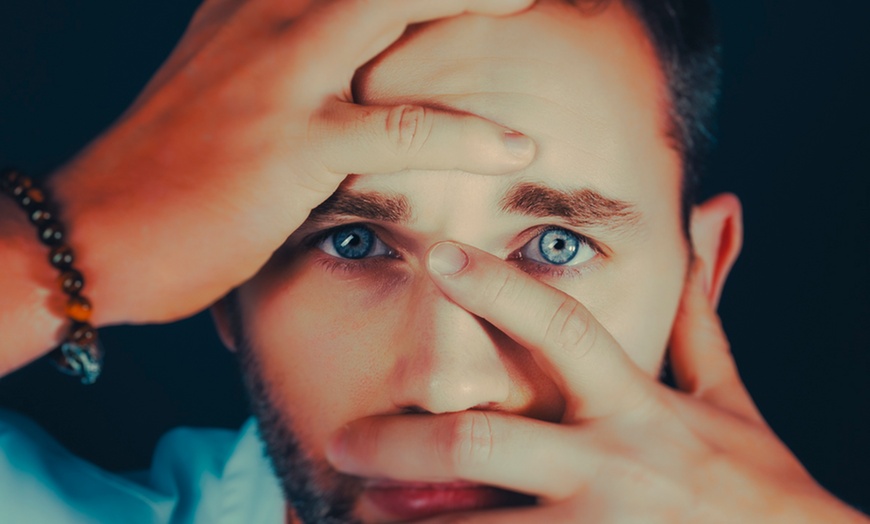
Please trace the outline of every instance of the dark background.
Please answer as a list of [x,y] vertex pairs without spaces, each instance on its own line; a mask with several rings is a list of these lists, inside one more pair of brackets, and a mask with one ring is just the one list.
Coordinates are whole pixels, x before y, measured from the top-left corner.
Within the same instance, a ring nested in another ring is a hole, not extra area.
[[[867,242],[870,236],[870,48],[868,3],[856,1],[831,4],[789,0],[715,0],[724,35],[726,75],[721,110],[720,145],[704,192],[735,191],[745,204],[746,244],[719,308],[744,379],[769,423],[823,485],[852,504],[870,509],[870,424],[868,420],[870,361],[870,309]],[[129,0],[123,1],[3,0],[0,6],[0,165],[15,165],[31,173],[47,173],[68,159],[121,113],[171,50],[196,6],[197,0]],[[106,372],[95,386],[83,387],[61,377],[41,361],[1,380],[0,405],[29,414],[75,452],[112,470],[146,467],[155,440],[168,429],[180,425],[237,427],[248,413],[232,357],[220,346],[205,313],[183,322],[165,326],[104,328],[100,331],[108,352]]]

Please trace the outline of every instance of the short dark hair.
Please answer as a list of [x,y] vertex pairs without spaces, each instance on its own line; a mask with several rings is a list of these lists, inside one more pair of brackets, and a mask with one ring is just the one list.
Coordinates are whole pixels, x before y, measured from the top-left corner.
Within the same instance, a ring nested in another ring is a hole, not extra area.
[[[710,153],[716,141],[716,113],[721,85],[721,44],[710,0],[619,0],[642,24],[656,52],[666,81],[669,98],[667,132],[681,158],[683,169],[681,193],[683,226],[687,239],[689,234],[689,219],[691,208],[698,196],[700,178],[706,169]],[[566,0],[569,4],[594,10],[608,6],[613,0]]]

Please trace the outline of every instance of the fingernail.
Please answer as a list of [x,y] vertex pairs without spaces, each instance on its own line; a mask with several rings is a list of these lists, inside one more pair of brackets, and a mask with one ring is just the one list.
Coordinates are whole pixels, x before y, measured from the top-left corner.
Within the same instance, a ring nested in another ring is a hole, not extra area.
[[435,246],[431,251],[428,258],[428,265],[431,270],[443,276],[453,275],[465,268],[468,262],[468,258],[465,252],[455,244],[445,242]]
[[523,134],[512,131],[506,131],[504,134],[504,142],[506,149],[519,158],[527,158],[534,152],[535,146],[534,142],[529,138]]

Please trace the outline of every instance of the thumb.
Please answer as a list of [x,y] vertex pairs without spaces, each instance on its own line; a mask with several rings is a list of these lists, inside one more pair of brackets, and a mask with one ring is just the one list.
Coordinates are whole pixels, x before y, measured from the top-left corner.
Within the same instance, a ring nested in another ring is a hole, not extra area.
[[670,344],[670,359],[676,383],[680,390],[747,419],[763,420],[741,380],[720,320],[709,299],[703,262],[695,258],[690,276],[686,284],[672,332]]

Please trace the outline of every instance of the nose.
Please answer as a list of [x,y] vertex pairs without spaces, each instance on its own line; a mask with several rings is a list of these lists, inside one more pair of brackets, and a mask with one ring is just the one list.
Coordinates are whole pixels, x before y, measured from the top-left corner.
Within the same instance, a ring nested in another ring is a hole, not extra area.
[[394,405],[407,410],[434,413],[456,412],[474,408],[493,408],[507,401],[510,387],[510,378],[498,345],[484,321],[449,301],[433,285],[409,302],[405,325],[401,327],[401,341],[397,341],[402,349],[397,356],[392,374],[391,394]]

